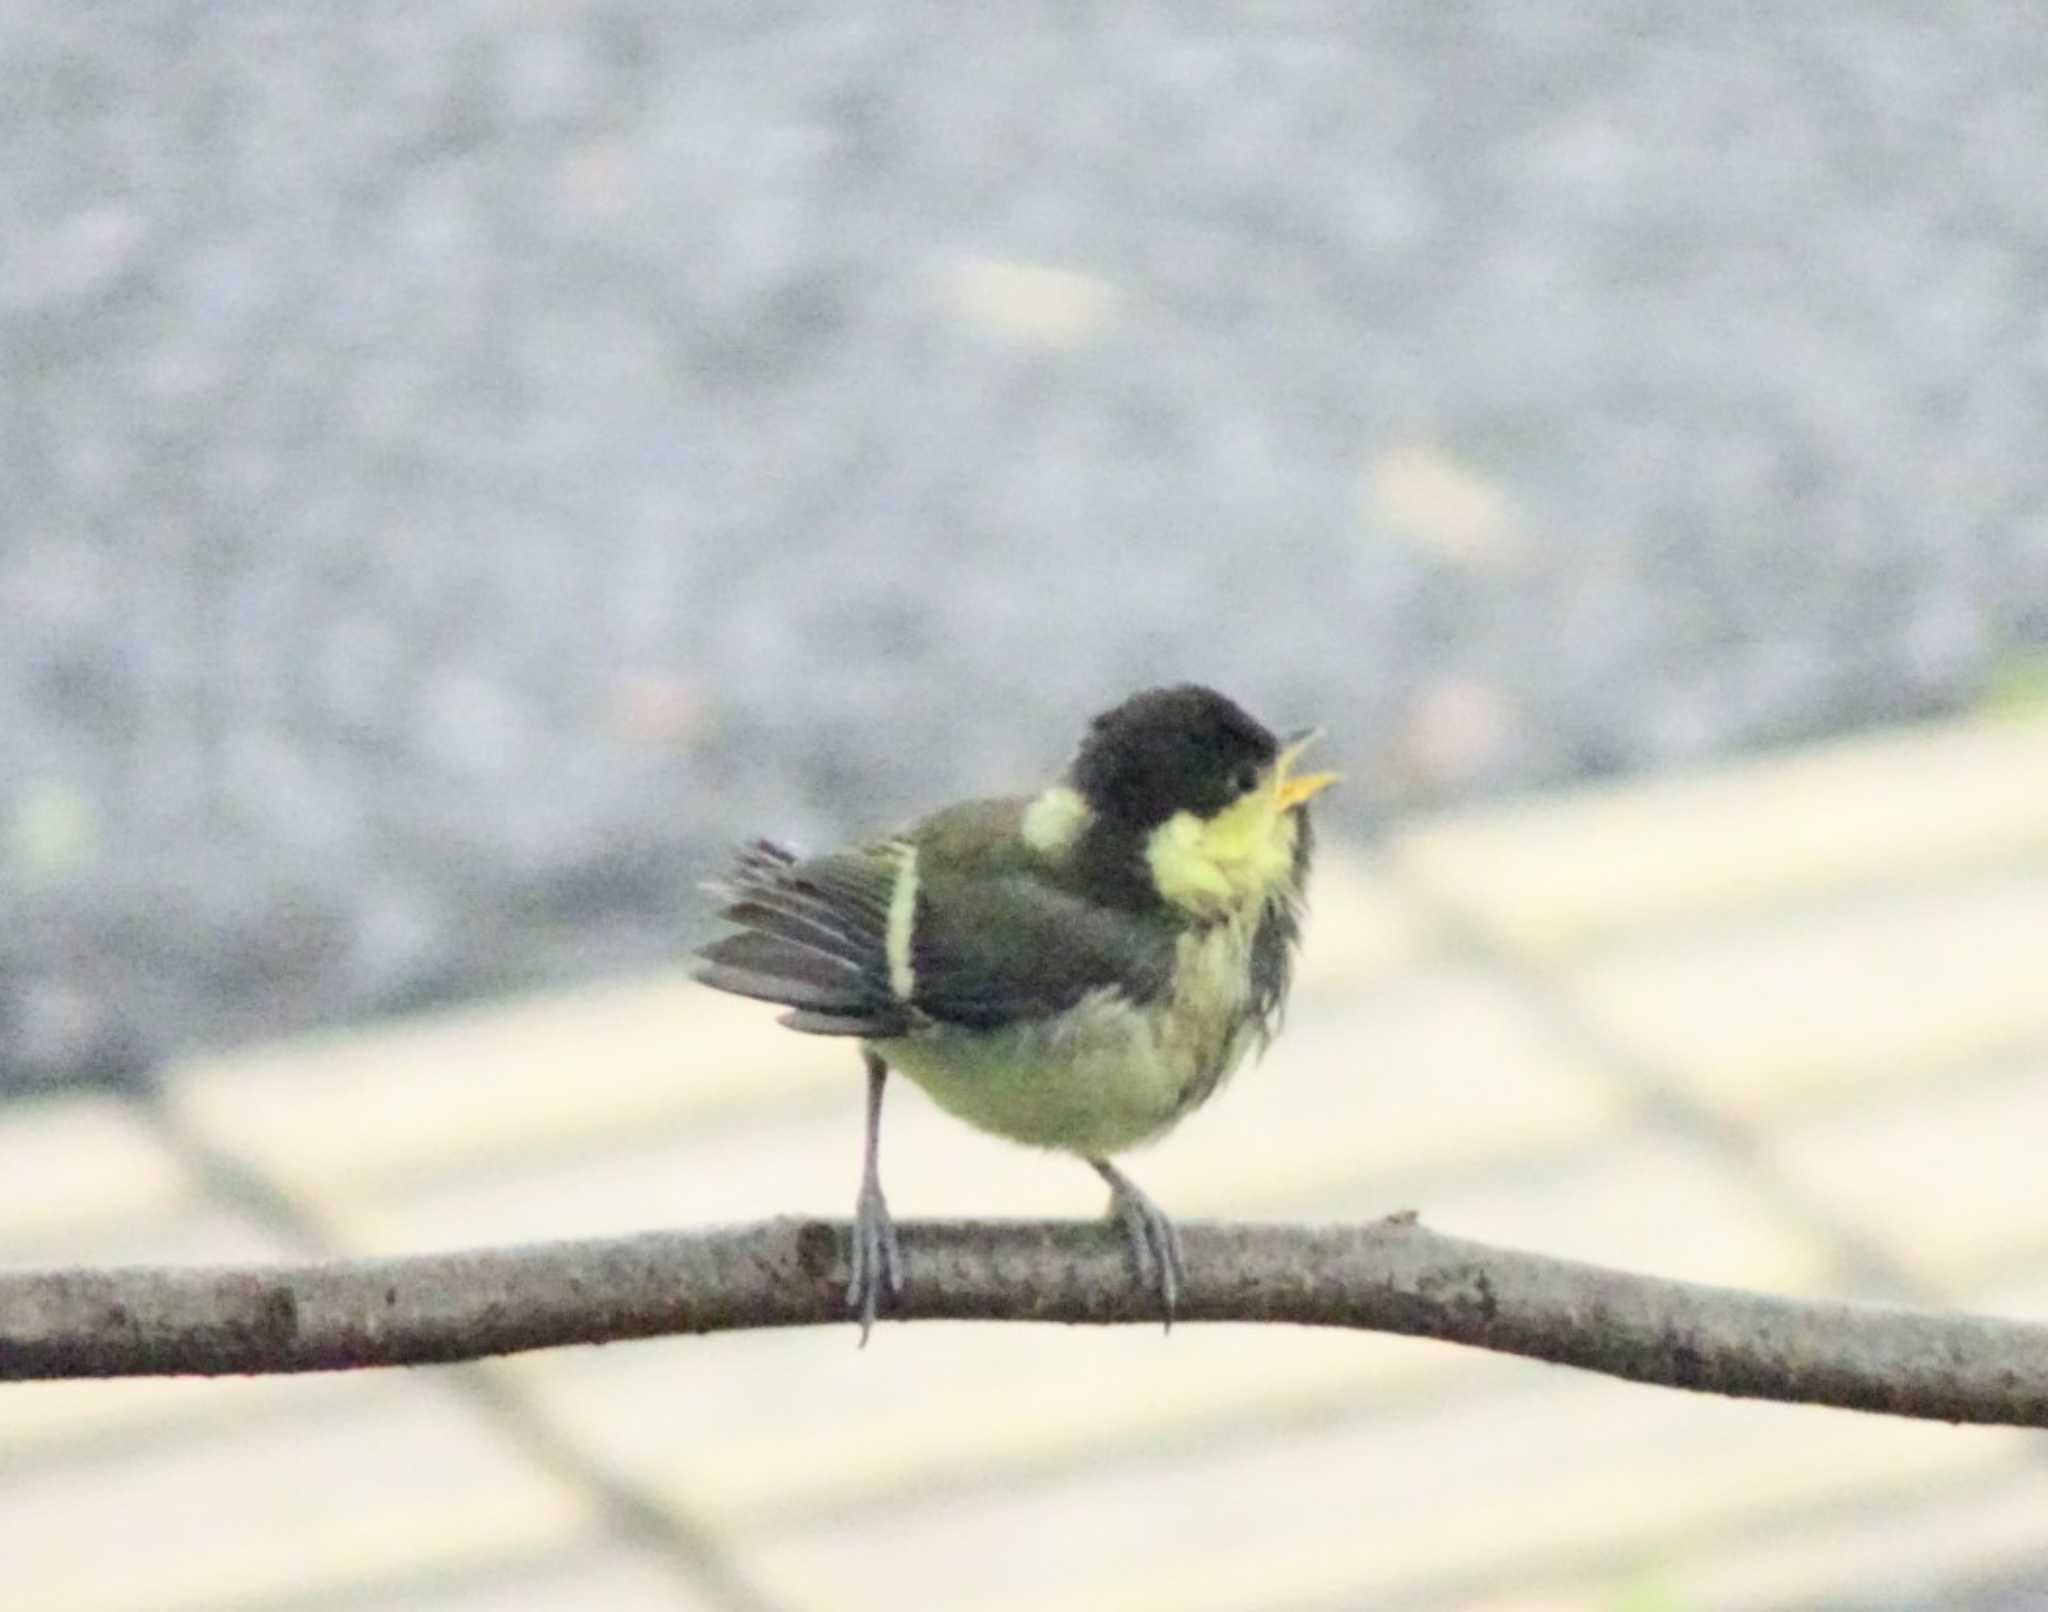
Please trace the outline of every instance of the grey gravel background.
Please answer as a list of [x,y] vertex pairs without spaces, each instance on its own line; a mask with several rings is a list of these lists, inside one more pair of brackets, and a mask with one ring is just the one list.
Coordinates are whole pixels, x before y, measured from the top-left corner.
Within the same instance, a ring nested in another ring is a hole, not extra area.
[[1143,681],[1199,675],[1281,722],[1327,722],[1354,830],[1438,801],[1724,754],[1973,702],[2048,651],[2048,31],[2035,7],[1980,4],[1775,8],[1554,0],[1105,8],[693,3],[18,3],[0,21],[0,1086],[137,1077],[163,1054],[672,954],[703,922],[693,883],[743,831],[818,841],[1052,768],[1089,712]]

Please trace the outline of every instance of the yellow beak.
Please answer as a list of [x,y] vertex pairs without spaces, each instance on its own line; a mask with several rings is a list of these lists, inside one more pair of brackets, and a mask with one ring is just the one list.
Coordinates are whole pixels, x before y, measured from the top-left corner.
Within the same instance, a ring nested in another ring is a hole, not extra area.
[[1282,810],[1296,809],[1339,780],[1342,774],[1329,772],[1295,775],[1292,770],[1299,759],[1321,736],[1321,730],[1312,728],[1291,736],[1275,763],[1275,785],[1278,802]]

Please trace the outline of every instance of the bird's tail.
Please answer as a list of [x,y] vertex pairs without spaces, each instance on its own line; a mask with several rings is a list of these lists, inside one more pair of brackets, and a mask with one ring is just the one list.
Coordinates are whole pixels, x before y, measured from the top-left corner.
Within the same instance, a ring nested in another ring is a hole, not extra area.
[[840,856],[803,861],[781,846],[762,839],[740,849],[729,877],[712,888],[728,902],[720,915],[741,929],[701,949],[693,977],[714,988],[786,1006],[782,1023],[809,1033],[884,1038],[906,1033],[912,1021],[890,986],[886,941],[892,869],[863,858]]

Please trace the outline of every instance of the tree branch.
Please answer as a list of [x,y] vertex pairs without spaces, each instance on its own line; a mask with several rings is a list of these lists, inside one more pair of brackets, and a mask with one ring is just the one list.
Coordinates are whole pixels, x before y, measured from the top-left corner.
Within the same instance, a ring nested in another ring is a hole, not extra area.
[[[1661,1385],[1950,1421],[2048,1426],[2048,1325],[1778,1297],[1641,1276],[1455,1239],[1398,1218],[1359,1226],[1190,1224],[1182,1228],[1189,1273],[1180,1319],[1336,1326],[1427,1336]],[[746,1226],[419,1256],[291,1266],[0,1271],[0,1379],[297,1372],[458,1361],[573,1343],[843,1321],[849,1229],[844,1223],[783,1219]],[[1158,1322],[1127,1271],[1123,1238],[1099,1223],[903,1223],[910,1287],[897,1313],[905,1317],[1103,1323]]]

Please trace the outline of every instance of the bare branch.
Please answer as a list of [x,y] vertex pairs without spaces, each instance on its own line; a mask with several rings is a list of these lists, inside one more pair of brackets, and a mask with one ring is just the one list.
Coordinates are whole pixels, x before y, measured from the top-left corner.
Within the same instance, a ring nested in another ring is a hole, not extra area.
[[[2048,1426],[2048,1325],[1785,1298],[1645,1277],[1446,1237],[1399,1218],[1360,1226],[1189,1224],[1182,1228],[1189,1270],[1181,1319],[1337,1326],[1428,1336],[1666,1386],[1952,1421]],[[299,1372],[456,1361],[572,1343],[842,1321],[849,1229],[844,1223],[780,1220],[746,1226],[430,1255],[294,1266],[0,1271],[0,1379]],[[1158,1322],[1127,1272],[1123,1239],[1099,1223],[903,1223],[910,1284],[903,1317],[1108,1323]]]

